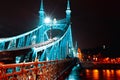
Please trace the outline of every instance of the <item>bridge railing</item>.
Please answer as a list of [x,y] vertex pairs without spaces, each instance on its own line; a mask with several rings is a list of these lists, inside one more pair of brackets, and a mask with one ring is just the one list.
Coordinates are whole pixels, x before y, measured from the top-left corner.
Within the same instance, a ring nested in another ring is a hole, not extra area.
[[0,80],[9,80],[15,78],[22,80],[26,79],[25,80],[29,79],[34,80],[38,79],[43,80],[49,79],[51,80],[56,79],[61,75],[69,68],[74,65],[76,60],[74,59],[66,59],[64,60],[58,60],[52,61],[38,62],[39,61],[25,63],[13,64],[0,64]]
[[[30,44],[31,46],[34,41],[36,42],[34,43],[40,43],[40,41],[42,38],[40,34],[42,34],[41,30],[42,32],[44,27],[46,30],[46,31],[50,29],[51,28],[44,25],[42,25],[37,28],[33,30],[20,35],[6,38],[0,38],[0,52],[3,51],[9,50],[7,51],[11,50],[20,49],[25,47],[27,47],[25,48],[30,47]],[[61,24],[57,23],[56,26],[55,24],[53,28],[56,29],[64,30],[66,26],[65,22],[64,24]],[[38,37],[35,37],[35,40],[34,40],[34,36],[36,36]],[[63,19],[62,21],[64,21]]]

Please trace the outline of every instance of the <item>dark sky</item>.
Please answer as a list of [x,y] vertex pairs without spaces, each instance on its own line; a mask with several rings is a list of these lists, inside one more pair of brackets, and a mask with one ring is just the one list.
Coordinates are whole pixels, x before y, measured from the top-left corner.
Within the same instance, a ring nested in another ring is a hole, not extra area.
[[[106,44],[108,44],[112,46],[116,51],[116,49],[119,50],[120,39],[119,38],[120,29],[119,28],[120,12],[119,7],[120,9],[119,2],[114,1],[110,0],[71,0],[71,4],[72,16],[71,20],[72,22],[72,26],[73,40],[78,42],[78,46],[82,49],[87,48],[93,48],[99,45]],[[0,37],[6,37],[20,34],[31,30],[37,27],[39,18],[39,14],[38,13],[40,4],[40,0],[3,0],[5,1],[0,1]],[[44,0],[44,3],[46,14],[49,15],[54,18],[55,17],[56,19],[60,19],[65,17],[66,4],[66,0]]]

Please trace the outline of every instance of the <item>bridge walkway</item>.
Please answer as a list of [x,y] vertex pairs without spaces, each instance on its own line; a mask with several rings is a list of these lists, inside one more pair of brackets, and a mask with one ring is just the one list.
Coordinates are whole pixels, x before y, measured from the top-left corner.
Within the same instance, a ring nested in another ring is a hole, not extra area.
[[58,80],[62,75],[63,74],[66,72],[76,64],[76,60],[75,58],[73,59],[68,59],[60,60],[50,61],[40,62],[36,60],[35,62],[22,63],[16,64],[0,64],[0,80],[14,80],[12,79],[17,80]]

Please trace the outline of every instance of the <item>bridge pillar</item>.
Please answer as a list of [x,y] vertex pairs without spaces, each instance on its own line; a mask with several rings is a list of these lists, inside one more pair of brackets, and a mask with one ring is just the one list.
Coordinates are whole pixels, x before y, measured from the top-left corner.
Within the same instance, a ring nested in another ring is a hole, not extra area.
[[32,38],[31,43],[32,41],[32,45],[35,44],[36,44],[36,35],[33,35]]
[[32,61],[36,60],[34,59],[37,58],[37,52],[33,47],[32,50],[33,53],[32,56]]
[[18,39],[18,43],[17,47],[20,48],[25,46],[25,42],[24,44],[25,40],[25,37],[22,37]]
[[45,14],[44,9],[43,0],[41,0],[41,2],[39,14],[40,20],[39,18],[40,22],[39,25],[42,25],[44,22],[44,18]]
[[49,47],[46,51],[46,61],[47,61],[51,60],[51,56],[52,56],[50,52],[50,51]]
[[5,46],[5,42],[0,42],[0,50],[4,50]]
[[66,21],[69,22],[70,22],[71,14],[70,6],[70,2],[71,1],[67,0],[67,4],[66,17]]
[[45,61],[46,59],[46,52],[45,49],[39,58],[39,61]]
[[14,39],[10,41],[8,47],[8,49],[11,49],[16,48],[16,39]]
[[[21,57],[20,56],[16,56],[15,60],[16,64],[20,63]],[[19,71],[21,69],[18,67],[16,67],[16,71]]]
[[26,38],[26,44],[24,45],[29,46],[31,43],[31,36],[33,35],[29,34],[31,35],[27,35]]

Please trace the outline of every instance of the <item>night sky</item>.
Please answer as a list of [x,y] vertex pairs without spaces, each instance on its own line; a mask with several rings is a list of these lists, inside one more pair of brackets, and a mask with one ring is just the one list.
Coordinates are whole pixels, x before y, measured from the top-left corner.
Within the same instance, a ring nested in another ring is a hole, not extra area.
[[[72,19],[71,17],[72,26],[73,40],[78,42],[78,46],[82,49],[89,48],[94,48],[100,45],[106,44],[112,46],[112,48],[113,50],[118,52],[119,50],[120,38],[119,40],[120,31],[119,27],[120,13],[119,7],[120,8],[119,2],[117,2],[110,0],[98,0],[100,1],[94,0],[71,0]],[[38,24],[39,18],[39,13],[38,13],[40,6],[40,0],[3,0],[5,1],[0,1],[0,36],[1,38],[4,37],[14,36],[31,30],[36,28]],[[61,19],[65,17],[66,4],[66,0],[44,0],[44,7],[47,15],[53,17],[51,18]]]

